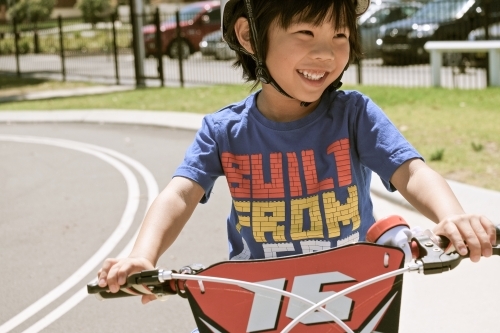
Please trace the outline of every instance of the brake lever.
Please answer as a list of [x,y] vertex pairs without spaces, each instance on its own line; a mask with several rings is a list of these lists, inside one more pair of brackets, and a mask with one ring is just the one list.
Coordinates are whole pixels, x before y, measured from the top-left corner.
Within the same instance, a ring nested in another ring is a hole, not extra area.
[[419,254],[420,254],[416,261],[420,261],[423,267],[423,273],[427,275],[432,274],[437,274],[454,269],[459,264],[463,257],[456,252],[447,253],[426,234],[421,234],[413,237],[414,244],[418,245]]

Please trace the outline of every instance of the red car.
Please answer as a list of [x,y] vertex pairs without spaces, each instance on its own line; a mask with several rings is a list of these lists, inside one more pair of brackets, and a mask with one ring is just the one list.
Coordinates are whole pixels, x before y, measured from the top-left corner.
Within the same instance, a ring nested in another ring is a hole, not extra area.
[[[209,33],[220,29],[221,20],[220,1],[203,1],[189,4],[181,8],[179,12],[180,19],[181,35],[180,44],[183,58],[187,58],[191,54],[199,50],[199,44],[204,36]],[[162,42],[162,54],[165,54],[174,59],[178,58],[178,45],[176,37],[176,19],[173,14],[167,21],[162,22],[160,26]],[[157,55],[156,39],[155,35],[156,31],[155,25],[148,25],[143,27],[143,31],[145,44],[145,52],[146,56]]]

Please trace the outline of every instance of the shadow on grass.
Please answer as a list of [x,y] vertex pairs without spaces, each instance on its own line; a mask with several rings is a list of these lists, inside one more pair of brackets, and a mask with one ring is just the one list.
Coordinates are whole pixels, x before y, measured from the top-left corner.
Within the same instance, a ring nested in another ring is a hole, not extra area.
[[49,81],[49,79],[41,78],[37,78],[24,76],[20,78],[15,75],[9,73],[1,72],[0,70],[0,89],[12,89],[39,85]]

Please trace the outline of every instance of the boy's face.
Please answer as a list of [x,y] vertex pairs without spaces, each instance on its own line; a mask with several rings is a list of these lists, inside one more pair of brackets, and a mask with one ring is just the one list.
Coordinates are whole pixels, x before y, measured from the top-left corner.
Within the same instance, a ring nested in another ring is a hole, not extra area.
[[266,60],[266,65],[272,76],[283,89],[289,94],[300,101],[311,102],[318,100],[326,88],[342,73],[348,62],[350,49],[349,40],[349,32],[347,28],[339,27],[335,30],[333,21],[326,21],[317,27],[311,23],[297,22],[292,24],[288,29],[284,30],[275,23],[271,25],[268,35],[269,43]]

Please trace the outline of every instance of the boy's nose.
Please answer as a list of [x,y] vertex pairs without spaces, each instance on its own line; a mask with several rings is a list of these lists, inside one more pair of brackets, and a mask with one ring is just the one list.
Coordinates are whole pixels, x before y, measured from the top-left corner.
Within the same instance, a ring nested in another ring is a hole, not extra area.
[[332,60],[335,58],[335,54],[333,48],[327,43],[317,43],[311,52],[311,58],[318,60],[322,60],[324,61],[328,60]]

